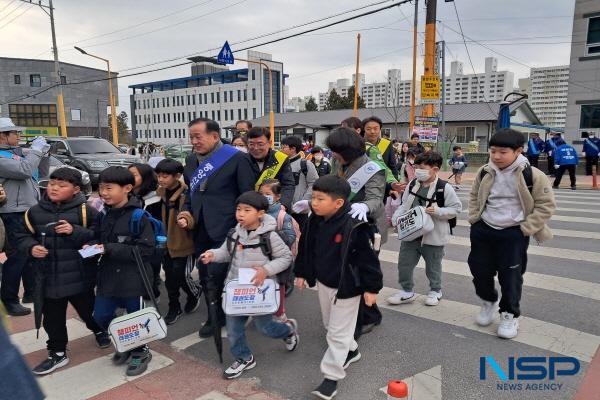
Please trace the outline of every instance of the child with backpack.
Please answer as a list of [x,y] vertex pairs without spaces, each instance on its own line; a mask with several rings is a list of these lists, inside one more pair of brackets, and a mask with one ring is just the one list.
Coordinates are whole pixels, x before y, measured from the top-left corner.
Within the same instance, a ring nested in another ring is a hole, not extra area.
[[48,335],[47,346],[49,356],[31,371],[37,375],[45,375],[68,364],[69,359],[66,353],[68,340],[66,323],[68,303],[72,305],[89,330],[93,332],[98,346],[103,349],[111,345],[111,341],[106,330],[98,325],[92,315],[95,298],[94,289],[96,278],[94,266],[80,256],[78,250],[94,237],[94,229],[97,212],[86,204],[85,196],[81,193],[82,181],[81,173],[77,170],[69,168],[58,168],[50,175],[47,190],[40,202],[25,212],[23,225],[16,234],[19,250],[35,259],[31,265],[35,267],[36,281],[36,308],[42,307],[43,326]]
[[[227,239],[220,248],[207,251],[199,257],[204,264],[212,263],[229,263],[229,269],[226,281],[239,280],[241,270],[254,269],[254,274],[251,283],[262,291],[268,288],[262,288],[265,279],[270,277],[274,278],[279,273],[286,270],[292,262],[292,255],[290,249],[276,232],[276,221],[266,213],[269,207],[267,199],[258,192],[251,191],[241,194],[236,201],[236,217],[238,224],[228,235]],[[226,314],[226,323],[227,333],[230,344],[230,350],[235,359],[231,366],[224,371],[223,375],[225,379],[233,379],[239,377],[243,372],[256,367],[256,361],[247,343],[245,331],[245,326],[248,316]],[[253,315],[253,321],[257,329],[263,334],[269,337],[283,340],[287,351],[294,351],[298,345],[299,339],[297,331],[297,324],[295,320],[289,320],[284,323],[274,321],[273,314]],[[263,252],[264,241],[268,242],[270,257]]]
[[[269,208],[267,213],[276,220],[277,226],[277,231],[285,243],[291,249],[293,260],[296,256],[298,251],[298,243],[300,239],[300,228],[296,220],[290,214],[286,212],[285,207],[280,204],[281,192],[281,185],[279,181],[275,179],[267,179],[260,185],[259,192],[266,197],[269,203]],[[285,312],[285,295],[288,289],[287,285],[293,268],[293,261],[289,268],[278,275],[279,283],[282,287],[281,293],[281,305],[274,317],[279,321],[284,323],[287,319]]]
[[[135,216],[140,216],[141,204],[137,198],[131,195],[135,180],[131,172],[125,168],[113,166],[102,171],[99,177],[99,194],[105,204],[103,212],[99,214],[94,240],[84,247],[95,246],[101,253],[98,263],[97,293],[94,308],[94,318],[103,329],[107,329],[115,314],[116,308],[125,308],[128,314],[140,310],[143,306],[142,296],[147,294],[133,251],[136,246],[144,263],[144,271],[148,278],[152,276],[151,260],[155,257],[155,228],[151,220],[145,215],[136,220]],[[146,344],[129,351],[115,353],[112,359],[114,365],[123,365],[129,361],[126,373],[127,377],[141,375],[147,368],[152,356]]]
[[402,205],[397,209],[392,218],[392,223],[397,226],[399,217],[415,207],[420,206],[425,207],[425,213],[433,220],[433,229],[419,237],[411,240],[403,240],[400,246],[398,266],[399,280],[402,290],[387,298],[387,302],[393,305],[397,305],[414,301],[416,297],[414,290],[413,272],[421,256],[426,262],[426,272],[430,285],[430,289],[425,300],[425,305],[436,306],[442,297],[441,285],[442,271],[442,261],[444,254],[444,247],[448,242],[452,226],[456,224],[455,218],[462,212],[462,203],[449,183],[440,179],[438,174],[443,162],[443,158],[439,153],[431,151],[419,154],[415,159],[416,173],[416,179],[410,182],[402,197]]
[[[480,311],[476,318],[476,323],[481,326],[491,325],[499,311],[502,319],[496,333],[499,337],[509,339],[517,336],[520,312],[520,301],[524,275],[526,268],[529,242],[531,235],[539,242],[552,239],[552,233],[547,225],[556,207],[554,196],[549,180],[543,172],[536,168],[530,166],[528,161],[522,154],[526,139],[520,132],[510,129],[502,129],[492,136],[489,143],[490,162],[479,169],[470,193],[469,212],[471,250],[468,261],[476,293],[484,301]],[[499,303],[494,278],[497,274],[501,289],[501,299]]]
[[[159,162],[155,169],[159,186],[156,192],[160,198],[157,213],[167,231],[167,250],[163,259],[163,268],[165,272],[165,285],[167,289],[169,301],[168,311],[165,317],[166,325],[174,324],[183,313],[181,307],[179,299],[180,295],[180,289],[186,293],[187,299],[184,308],[186,315],[196,311],[199,305],[198,296],[198,287],[191,287],[186,280],[187,268],[194,254],[194,246],[192,232],[194,225],[194,220],[189,212],[181,212],[186,199],[187,185],[180,180],[185,167],[178,161],[167,158]],[[179,218],[184,218],[187,222],[186,228],[182,228],[177,224]]]
[[361,358],[354,335],[359,312],[360,300],[364,297],[365,304],[370,307],[376,304],[377,293],[383,288],[382,275],[378,258],[373,247],[373,233],[368,223],[352,217],[349,213],[351,209],[348,199],[351,192],[350,184],[343,178],[335,175],[320,177],[314,184],[311,204],[313,213],[309,218],[301,237],[299,253],[294,270],[296,277],[296,285],[300,290],[307,284],[311,287],[317,285],[323,324],[328,332],[326,336],[328,346],[320,365],[325,380],[311,393],[323,399],[332,399],[337,393],[337,383],[346,377],[345,369]]
[[468,165],[467,159],[464,155],[461,146],[453,146],[453,155],[448,162],[452,169],[452,175],[454,176],[455,184],[455,189],[460,191],[460,185],[462,182],[462,175],[465,171]]

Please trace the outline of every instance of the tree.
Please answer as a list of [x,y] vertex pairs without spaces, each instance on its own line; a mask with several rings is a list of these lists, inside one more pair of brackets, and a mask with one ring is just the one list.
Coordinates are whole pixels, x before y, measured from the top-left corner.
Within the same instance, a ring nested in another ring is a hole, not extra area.
[[334,110],[341,109],[345,108],[344,103],[344,98],[339,95],[335,89],[332,89],[326,101],[325,105],[324,110]]
[[[124,111],[116,116],[117,124],[117,130],[119,141],[119,143],[123,143],[127,142],[128,136],[128,114]],[[108,119],[108,127],[112,132],[112,121],[110,113]]]
[[[347,106],[343,108],[354,108],[354,94],[355,90],[354,86],[352,86],[348,89],[348,93],[345,99],[345,104]],[[359,109],[366,108],[366,106],[363,98],[359,95],[357,101],[357,108]]]
[[310,97],[306,103],[305,106],[305,111],[316,111],[318,110],[318,106],[316,102],[314,97],[310,96]]

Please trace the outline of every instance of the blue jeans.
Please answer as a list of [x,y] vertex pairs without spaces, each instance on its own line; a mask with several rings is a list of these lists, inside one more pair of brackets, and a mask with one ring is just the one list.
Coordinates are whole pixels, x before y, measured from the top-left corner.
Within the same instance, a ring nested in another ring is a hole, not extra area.
[[[19,303],[19,299],[18,294],[22,277],[24,274],[24,268],[32,268],[28,263],[29,255],[19,251],[15,247],[18,241],[15,236],[15,232],[19,231],[24,224],[24,212],[16,212],[14,213],[6,213],[1,215],[5,227],[6,235],[6,242],[11,244],[11,249],[7,253],[8,260],[2,265],[2,276],[0,290],[0,298],[5,303]],[[26,291],[30,291],[31,287],[25,287]],[[28,282],[24,282],[27,286],[31,286]]]
[[134,297],[110,297],[96,296],[95,301],[93,314],[94,318],[100,327],[107,330],[110,323],[115,317],[115,312],[117,308],[125,308],[128,314],[139,310],[142,308],[142,298],[138,296]]
[[[251,360],[252,353],[247,344],[245,332],[245,324],[248,318],[247,316],[226,316],[226,325],[228,337],[230,344],[230,350],[235,359]],[[270,315],[256,316],[252,318],[258,331],[266,336],[277,339],[283,339],[289,336],[293,332],[289,325],[277,322],[273,319],[273,315],[269,314]]]

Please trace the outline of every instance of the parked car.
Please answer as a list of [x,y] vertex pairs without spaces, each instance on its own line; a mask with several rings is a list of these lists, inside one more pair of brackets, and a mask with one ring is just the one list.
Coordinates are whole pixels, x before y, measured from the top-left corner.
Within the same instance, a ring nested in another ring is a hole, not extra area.
[[193,146],[189,144],[182,145],[178,144],[176,145],[169,145],[164,147],[164,153],[166,158],[172,158],[178,160],[183,163],[185,162],[185,158],[190,154],[191,154],[193,150]]
[[91,183],[94,185],[98,184],[99,175],[102,171],[110,166],[121,166],[126,167],[137,162],[141,162],[139,157],[122,153],[118,148],[108,141],[104,139],[92,137],[46,137],[48,142],[51,146],[49,153],[66,164],[89,173]]
[[[83,187],[81,188],[81,192],[85,195],[86,199],[89,198],[93,191],[89,173],[85,171],[79,170],[81,172],[82,176]],[[50,162],[49,175],[51,175],[56,169],[61,168],[68,168],[77,169],[64,163],[59,159],[53,156],[50,156]],[[41,190],[45,190],[49,181],[49,177],[45,177],[40,179],[38,183]]]

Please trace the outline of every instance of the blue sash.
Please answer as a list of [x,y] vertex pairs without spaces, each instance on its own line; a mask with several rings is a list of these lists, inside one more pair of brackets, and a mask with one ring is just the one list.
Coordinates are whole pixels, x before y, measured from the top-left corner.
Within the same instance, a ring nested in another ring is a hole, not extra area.
[[239,151],[235,147],[225,144],[218,150],[208,158],[199,164],[190,181],[190,194],[195,193],[201,185],[204,182],[226,163],[227,161]]
[[599,146],[597,146],[590,140],[588,139],[590,138],[586,138],[585,142],[597,152],[599,152],[600,151],[598,147]]
[[530,138],[529,141],[528,145],[528,149],[532,155],[538,155],[540,152],[537,147],[534,140]]
[[[21,157],[14,153],[6,150],[0,150],[0,157],[11,159],[17,159],[21,158]],[[32,178],[37,182],[39,179],[39,170],[37,170],[33,172],[33,174]]]
[[551,139],[547,141],[549,142],[549,143],[552,149],[552,150],[556,150],[557,149],[556,142],[555,144],[554,140]]

